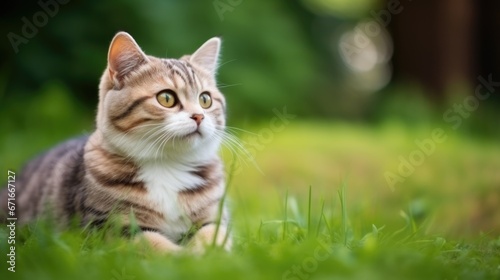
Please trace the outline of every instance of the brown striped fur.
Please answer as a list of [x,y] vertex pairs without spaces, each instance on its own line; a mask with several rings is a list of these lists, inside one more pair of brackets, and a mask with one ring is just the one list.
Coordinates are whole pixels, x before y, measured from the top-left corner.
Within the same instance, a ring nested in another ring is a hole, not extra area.
[[[126,231],[130,225],[132,212],[145,238],[158,250],[173,251],[181,250],[179,241],[192,226],[201,229],[193,236],[189,246],[199,253],[214,237],[219,205],[225,189],[223,166],[218,154],[225,123],[225,99],[216,86],[215,74],[220,44],[219,38],[212,38],[193,54],[179,59],[163,59],[145,55],[129,34],[120,31],[109,46],[108,65],[102,76],[99,88],[99,102],[96,121],[96,131],[89,136],[70,140],[50,150],[28,163],[16,180],[17,191],[18,217],[21,223],[29,222],[47,213],[60,224],[65,226],[75,215],[82,219],[82,227],[89,224],[100,225],[106,222],[112,214],[120,218]],[[166,90],[176,93],[177,103],[171,108],[163,107],[157,99],[158,94]],[[228,213],[224,208],[217,238],[218,245],[223,245],[227,233]],[[212,105],[208,108],[202,108],[199,102],[199,95],[206,92],[212,97]],[[2,209],[5,214],[6,190],[2,190]],[[230,240],[224,244],[225,248],[230,248]],[[201,116],[201,121],[194,119],[195,115]]]

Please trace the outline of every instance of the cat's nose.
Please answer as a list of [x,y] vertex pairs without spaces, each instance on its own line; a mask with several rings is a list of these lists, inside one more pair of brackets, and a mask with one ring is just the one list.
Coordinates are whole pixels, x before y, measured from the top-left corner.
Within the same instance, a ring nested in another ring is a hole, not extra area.
[[196,122],[197,126],[199,126],[204,118],[204,114],[194,114],[191,116],[191,120],[192,119]]

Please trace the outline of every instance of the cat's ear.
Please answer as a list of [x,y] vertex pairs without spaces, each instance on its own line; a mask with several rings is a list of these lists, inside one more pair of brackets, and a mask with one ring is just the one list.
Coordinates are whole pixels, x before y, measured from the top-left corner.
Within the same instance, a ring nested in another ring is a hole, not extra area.
[[108,67],[111,79],[115,79],[121,81],[126,75],[139,66],[147,62],[148,58],[140,48],[133,38],[128,33],[124,32],[120,32],[115,35],[111,43],[108,54]]
[[217,70],[220,48],[221,44],[221,39],[217,37],[214,37],[205,42],[203,45],[190,56],[190,62],[204,69],[214,76]]

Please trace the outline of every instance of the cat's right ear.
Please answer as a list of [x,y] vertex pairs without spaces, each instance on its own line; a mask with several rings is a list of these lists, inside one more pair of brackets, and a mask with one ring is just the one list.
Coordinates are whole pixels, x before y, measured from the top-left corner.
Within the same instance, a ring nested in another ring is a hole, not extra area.
[[111,42],[108,54],[108,67],[110,78],[114,81],[121,82],[125,76],[142,64],[146,63],[149,59],[147,57],[135,41],[132,36],[125,32],[118,32]]
[[190,62],[194,63],[207,71],[212,75],[215,76],[217,70],[220,50],[221,44],[221,38],[215,37],[210,39],[202,45],[199,49],[195,51],[195,53],[190,56]]

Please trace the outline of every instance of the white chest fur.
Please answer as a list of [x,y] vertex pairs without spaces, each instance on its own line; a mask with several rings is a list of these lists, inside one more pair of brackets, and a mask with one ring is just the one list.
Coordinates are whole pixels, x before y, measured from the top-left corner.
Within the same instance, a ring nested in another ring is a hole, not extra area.
[[143,165],[139,174],[139,178],[144,182],[148,191],[148,196],[154,208],[163,213],[165,219],[165,223],[161,229],[163,233],[174,241],[178,240],[182,234],[188,231],[192,224],[190,220],[184,212],[183,208],[178,201],[178,195],[179,191],[196,186],[202,183],[202,179],[192,174],[193,168],[182,164],[169,162],[160,164],[157,162]]

